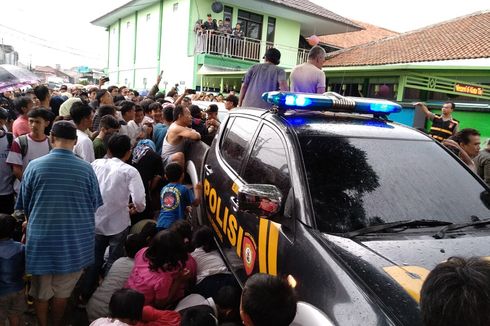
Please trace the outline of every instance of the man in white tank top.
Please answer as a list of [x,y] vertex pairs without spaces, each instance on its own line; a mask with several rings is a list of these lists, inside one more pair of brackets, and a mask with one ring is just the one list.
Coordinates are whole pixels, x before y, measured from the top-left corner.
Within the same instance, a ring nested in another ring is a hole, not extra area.
[[162,153],[161,155],[164,166],[172,162],[176,162],[180,164],[184,167],[185,163],[184,149],[186,140],[200,140],[201,138],[200,134],[196,131],[189,127],[192,122],[192,117],[188,108],[177,105],[174,109],[173,113],[174,117],[174,121],[169,127],[163,142]]

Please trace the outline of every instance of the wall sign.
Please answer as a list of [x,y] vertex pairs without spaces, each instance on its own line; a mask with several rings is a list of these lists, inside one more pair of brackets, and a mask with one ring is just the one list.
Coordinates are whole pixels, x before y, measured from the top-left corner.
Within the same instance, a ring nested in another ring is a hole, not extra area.
[[467,94],[478,95],[483,95],[483,88],[481,87],[470,85],[465,84],[461,84],[457,83],[454,87],[455,92],[463,93]]

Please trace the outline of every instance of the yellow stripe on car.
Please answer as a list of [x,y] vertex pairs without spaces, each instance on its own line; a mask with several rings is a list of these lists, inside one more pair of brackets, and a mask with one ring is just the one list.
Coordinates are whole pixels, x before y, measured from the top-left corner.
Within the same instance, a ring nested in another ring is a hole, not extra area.
[[278,246],[279,232],[280,224],[272,222],[270,222],[269,232],[268,249],[268,270],[269,274],[273,275],[277,275],[277,254]]
[[266,252],[267,246],[267,234],[269,221],[263,218],[260,218],[259,227],[259,248],[258,252],[259,258],[259,272],[262,273],[267,273],[267,264],[266,266],[267,260]]
[[417,303],[420,301],[420,292],[424,281],[427,277],[430,271],[422,267],[416,266],[389,266],[382,269],[397,282]]

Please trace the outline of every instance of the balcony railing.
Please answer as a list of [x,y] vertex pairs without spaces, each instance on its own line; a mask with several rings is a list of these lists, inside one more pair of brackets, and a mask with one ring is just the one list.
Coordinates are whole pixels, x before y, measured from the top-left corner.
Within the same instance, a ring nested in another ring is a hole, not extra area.
[[229,34],[213,33],[209,31],[200,34],[196,34],[196,45],[195,52],[219,55],[245,60],[255,61],[259,62],[268,48],[275,47],[281,52],[281,65],[291,67],[306,62],[308,54],[308,50],[268,43],[258,40],[244,37],[240,38],[234,37]]

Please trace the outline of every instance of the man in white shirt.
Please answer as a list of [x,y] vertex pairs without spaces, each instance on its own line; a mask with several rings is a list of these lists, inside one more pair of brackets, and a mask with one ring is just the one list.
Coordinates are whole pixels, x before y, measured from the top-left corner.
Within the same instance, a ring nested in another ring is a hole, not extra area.
[[92,163],[95,159],[93,144],[91,140],[85,131],[92,126],[93,118],[93,112],[90,106],[82,102],[75,102],[72,106],[70,110],[70,116],[72,117],[73,121],[77,127],[77,141],[73,151],[78,156],[87,162]]
[[97,177],[104,204],[103,206],[99,207],[95,215],[95,264],[87,271],[82,288],[82,299],[87,300],[95,289],[98,279],[99,272],[104,264],[104,256],[105,250],[109,245],[109,255],[104,268],[104,275],[110,269],[114,261],[124,255],[124,242],[128,233],[130,224],[130,214],[143,211],[146,205],[144,185],[138,170],[126,163],[131,154],[131,146],[129,137],[125,135],[114,135],[109,139],[108,146],[107,159],[98,159],[91,163]]
[[136,143],[141,139],[147,138],[146,137],[145,126],[143,125],[143,121],[144,117],[145,117],[143,108],[139,105],[135,105],[135,110],[134,119],[128,122],[127,127],[128,131],[128,135],[131,139],[133,142],[133,139],[131,135],[136,135],[134,138]]
[[[136,104],[131,101],[122,101],[119,105],[122,119],[124,120],[126,124],[121,124],[120,133],[126,135],[130,138],[132,147],[134,147],[139,139],[142,138],[141,129],[135,128],[134,122],[136,114]],[[142,117],[141,119],[140,123],[142,121]]]
[[322,47],[318,46],[314,46],[310,51],[308,56],[308,60],[306,63],[296,66],[292,71],[290,77],[291,91],[295,92],[310,93],[317,93],[321,94],[325,92],[326,84],[326,78],[324,72],[321,70],[325,61],[326,53]]

